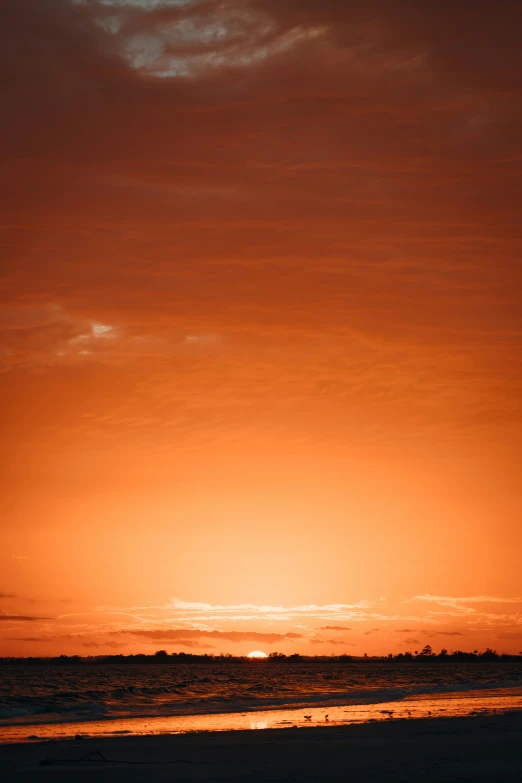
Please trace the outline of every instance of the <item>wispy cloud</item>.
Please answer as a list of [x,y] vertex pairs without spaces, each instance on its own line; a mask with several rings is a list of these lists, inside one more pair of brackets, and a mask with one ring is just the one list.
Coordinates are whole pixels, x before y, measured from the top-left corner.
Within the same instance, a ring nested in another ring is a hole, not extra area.
[[235,643],[246,642],[258,642],[270,644],[278,642],[291,641],[304,638],[302,634],[292,633],[269,633],[242,631],[226,631],[214,630],[210,631],[178,628],[174,629],[155,629],[149,630],[128,628],[114,633],[124,633],[154,641],[171,642],[180,642],[184,640],[212,639]]
[[291,606],[258,605],[252,604],[222,605],[215,605],[204,603],[188,602],[174,598],[171,606],[181,612],[190,612],[199,611],[207,613],[214,612],[229,612],[234,613],[238,612],[262,614],[271,613],[279,613],[289,615],[303,615],[310,614],[315,615],[319,612],[324,613],[332,613],[350,611],[369,608],[375,605],[375,601],[362,600],[355,603],[337,603],[320,605],[314,604]]
[[[198,602],[189,602],[174,598],[170,603],[164,605],[121,607],[98,607],[98,612],[106,614],[130,614],[136,617],[152,617],[161,618],[163,622],[176,621],[191,624],[201,622],[215,623],[220,622],[232,623],[258,621],[265,622],[290,622],[311,619],[363,621],[379,620],[383,614],[368,611],[379,602],[363,600],[354,603],[314,604],[287,606],[282,605],[242,604],[223,605]],[[339,631],[350,629],[338,626]]]
[[20,615],[8,614],[0,613],[0,621],[25,622],[35,622],[45,620],[52,620],[56,618],[50,617]]
[[512,631],[506,631],[498,634],[497,639],[513,640],[522,640],[522,627],[521,629]]
[[410,601],[421,601],[437,603],[441,605],[456,606],[463,604],[503,603],[505,604],[522,603],[522,598],[517,596],[513,597],[504,597],[483,595],[458,597],[450,596],[439,596],[428,594],[414,596]]
[[315,637],[308,640],[311,645],[323,645],[346,646],[356,646],[355,643],[344,640],[334,639],[326,639],[319,637]]
[[[505,605],[522,604],[522,599],[519,597],[504,597],[483,595],[471,596],[439,596],[428,594],[414,596],[410,601],[437,605],[441,607],[448,607],[445,611],[430,609],[428,613],[429,615],[441,617],[446,616],[451,617],[479,615],[485,615],[484,610],[479,607],[486,605]],[[490,609],[488,614],[492,614]]]
[[[0,369],[8,369],[16,367],[37,367],[67,366],[97,362],[113,364],[129,363],[140,359],[169,356],[188,361],[198,356],[204,358],[221,348],[222,339],[217,334],[187,332],[180,326],[170,329],[168,334],[149,334],[137,331],[135,327],[127,328],[121,324],[111,324],[71,312],[58,303],[31,305],[16,303],[0,311],[0,337],[5,348],[0,354]],[[12,555],[16,559],[27,559],[22,555]]]

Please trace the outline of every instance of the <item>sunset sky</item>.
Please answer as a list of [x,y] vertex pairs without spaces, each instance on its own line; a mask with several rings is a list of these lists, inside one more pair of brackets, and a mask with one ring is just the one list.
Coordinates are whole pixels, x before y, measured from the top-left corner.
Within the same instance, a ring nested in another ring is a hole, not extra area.
[[384,654],[423,648],[522,650],[522,4],[517,0],[1,0],[0,20],[2,192],[0,295],[0,408],[2,416],[0,511],[0,656],[172,651],[245,654],[253,650],[309,654]]

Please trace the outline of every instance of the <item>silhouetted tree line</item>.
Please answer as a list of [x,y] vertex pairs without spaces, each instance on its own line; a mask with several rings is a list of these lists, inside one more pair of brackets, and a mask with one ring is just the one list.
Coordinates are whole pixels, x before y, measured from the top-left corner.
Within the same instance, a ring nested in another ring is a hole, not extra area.
[[83,657],[78,655],[49,657],[28,657],[24,658],[8,657],[0,657],[0,665],[56,665],[63,666],[112,664],[125,665],[131,664],[172,665],[180,664],[219,663],[225,664],[243,662],[252,665],[280,663],[290,663],[301,661],[309,663],[320,662],[352,663],[413,662],[485,662],[522,662],[522,653],[516,654],[499,653],[489,648],[481,652],[476,650],[472,652],[442,650],[437,655],[428,644],[422,650],[385,656],[360,657],[343,654],[335,656],[308,656],[297,654],[287,655],[274,651],[265,659],[249,659],[244,656],[234,656],[230,654],[198,654],[182,652],[169,653],[162,649],[151,655],[141,654],[117,654]]
[[515,655],[504,653],[499,654],[494,650],[488,648],[480,653],[477,649],[472,652],[466,652],[458,650],[449,652],[443,648],[437,655],[432,649],[431,645],[427,645],[420,651],[400,653],[394,656],[387,656],[395,660],[401,660],[410,661],[415,660],[426,661],[439,661],[443,662],[447,660],[468,662],[469,661],[517,661],[522,660],[522,653]]

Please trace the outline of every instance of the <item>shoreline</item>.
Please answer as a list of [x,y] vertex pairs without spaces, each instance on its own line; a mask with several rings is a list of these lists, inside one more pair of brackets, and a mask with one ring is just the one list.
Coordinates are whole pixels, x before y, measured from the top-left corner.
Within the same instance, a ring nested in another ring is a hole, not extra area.
[[118,781],[124,779],[128,783],[139,781],[243,781],[280,783],[294,781],[392,781],[433,783],[471,781],[502,783],[521,779],[522,773],[522,752],[519,747],[522,730],[522,709],[501,714],[460,717],[421,718],[413,720],[390,720],[356,725],[334,726],[324,725],[311,728],[268,729],[264,731],[196,732],[175,735],[100,737],[5,745],[0,746],[0,767],[5,783],[31,783],[35,781]]
[[28,744],[40,741],[63,740],[79,737],[86,739],[116,736],[145,736],[174,735],[201,732],[218,733],[249,730],[254,731],[273,729],[311,728],[326,725],[334,727],[388,721],[407,720],[411,722],[429,718],[463,718],[479,714],[498,715],[515,710],[522,710],[522,689],[518,687],[509,691],[499,689],[432,694],[384,702],[307,705],[297,707],[293,705],[282,708],[225,712],[160,715],[137,717],[113,717],[90,720],[30,723],[23,722],[0,725],[0,746],[8,744]]

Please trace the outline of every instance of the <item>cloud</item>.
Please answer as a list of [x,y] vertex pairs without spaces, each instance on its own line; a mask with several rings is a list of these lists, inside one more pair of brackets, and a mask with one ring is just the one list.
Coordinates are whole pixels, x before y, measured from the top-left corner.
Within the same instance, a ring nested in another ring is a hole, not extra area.
[[[282,622],[297,620],[299,624],[303,621],[315,618],[327,620],[346,620],[357,621],[383,619],[382,615],[367,611],[375,602],[364,600],[348,604],[343,603],[331,604],[308,604],[291,606],[254,604],[237,604],[223,605],[200,602],[188,602],[174,598],[171,603],[154,607],[146,606],[121,607],[99,606],[98,611],[105,614],[124,613],[158,617],[165,615],[171,620],[188,624],[226,622],[232,623],[249,621]],[[351,630],[349,628],[338,626],[338,630]]]
[[428,594],[414,596],[410,601],[435,604],[439,606],[446,607],[452,611],[438,611],[430,610],[429,614],[433,616],[469,616],[482,614],[479,608],[483,605],[503,605],[522,604],[522,599],[516,596],[512,597],[503,597],[483,595],[458,597],[450,596],[439,596]]
[[320,626],[316,629],[319,630],[323,630],[340,631],[338,632],[347,631],[351,631],[352,629],[348,627],[341,626],[323,625],[325,626]]
[[522,640],[522,629],[515,631],[509,631],[503,632],[497,635],[497,639],[516,640]]
[[242,7],[224,4],[214,7],[214,13],[205,13],[204,8],[187,3],[175,8],[166,4],[134,19],[129,14],[120,16],[120,24],[113,25],[113,29],[117,29],[123,55],[131,67],[143,73],[164,78],[186,78],[206,71],[227,68],[239,68],[244,69],[291,49],[302,41],[318,36],[323,31],[319,28],[296,27],[287,31],[279,29],[272,16],[253,3],[243,3]]
[[125,646],[119,642],[112,640],[104,640],[101,642],[97,642],[91,639],[86,639],[84,634],[73,634],[45,635],[39,635],[15,637],[10,637],[10,641],[19,641],[33,643],[49,643],[72,642],[78,642],[83,647],[95,649],[96,648],[106,648],[117,649]]
[[55,641],[53,637],[37,636],[25,636],[21,637],[7,637],[11,641],[20,641],[34,643],[46,642],[50,642]]
[[420,645],[421,643],[418,639],[412,638],[411,637],[409,638],[404,639],[404,643],[412,645]]
[[[505,384],[483,384],[480,357],[488,344],[501,349],[507,366],[519,354],[511,273],[497,259],[512,257],[514,184],[502,168],[493,194],[490,170],[518,151],[518,79],[520,54],[511,9],[471,11],[468,3],[446,12],[430,1],[421,15],[411,3],[324,2],[164,3],[39,3],[34,0],[4,0],[1,47],[6,122],[0,129],[4,149],[11,150],[6,171],[6,227],[10,250],[5,281],[9,317],[2,327],[3,369],[41,372],[111,363],[129,366],[148,360],[154,364],[120,404],[98,403],[89,422],[109,435],[122,429],[171,426],[218,443],[223,433],[215,421],[237,423],[243,410],[247,426],[265,434],[287,410],[295,410],[294,424],[311,420],[307,406],[315,388],[330,410],[361,410],[356,429],[377,439],[405,431],[389,410],[408,410],[414,438],[434,432],[465,432],[479,412],[509,415],[517,395]],[[225,353],[211,381],[205,368],[185,373],[178,363],[213,344],[214,335]],[[484,293],[493,286],[507,306],[493,325],[470,313],[486,312]],[[136,415],[136,406],[150,387],[162,388],[162,400],[150,394],[149,416]],[[254,385],[267,410],[249,416]],[[433,316],[442,295],[448,304],[443,327]],[[457,25],[459,44],[447,38],[448,25]],[[172,266],[174,247],[189,263]],[[495,72],[502,90],[485,89]],[[420,291],[422,307],[403,292]],[[499,121],[471,124],[487,114]],[[77,416],[67,426],[81,430]]]
[[[132,329],[126,329],[120,325],[112,325],[72,314],[56,303],[32,305],[13,303],[0,313],[0,333],[4,347],[0,360],[5,369],[30,366],[34,367],[67,366],[89,362],[103,362],[107,364],[127,363],[132,360],[165,356],[189,359],[196,357],[206,358],[222,345],[218,335],[202,334],[186,334],[180,329],[173,329],[168,336],[138,334]],[[24,556],[12,555],[18,559],[28,559]]]
[[329,645],[356,646],[355,643],[343,640],[335,639],[325,639],[318,637],[313,638],[309,639],[309,643],[313,645],[327,644]]
[[364,600],[348,604],[341,603],[320,605],[312,604],[292,606],[247,604],[227,605],[215,605],[197,602],[188,602],[174,598],[171,605],[173,609],[177,609],[181,612],[191,612],[198,611],[206,613],[217,612],[228,612],[235,613],[239,612],[260,614],[273,614],[278,613],[288,615],[310,615],[314,616],[318,613],[340,613],[360,609],[365,609],[374,606],[375,602]]
[[291,640],[302,639],[304,635],[291,632],[287,633],[272,633],[233,631],[224,631],[214,630],[210,631],[178,628],[174,629],[159,629],[149,630],[129,628],[116,633],[125,633],[152,641],[175,642],[189,641],[197,639],[216,639],[221,641],[237,643],[244,642],[257,642],[269,644]]
[[1,593],[0,591],[0,599],[4,600],[5,599],[11,599],[16,598],[16,595],[7,593]]
[[[318,619],[329,620],[373,621],[388,619],[382,615],[365,610],[374,603],[366,600],[351,603],[287,605],[257,604],[212,604],[204,602],[189,602],[174,598],[170,603],[164,605],[121,607],[99,606],[97,611],[110,617],[121,614],[156,626],[160,624],[168,628],[174,626],[208,631],[222,625],[233,628],[239,624],[268,624],[293,623],[298,630],[307,628],[310,621]],[[327,624],[327,628],[340,632],[353,630],[347,626]],[[288,640],[302,638],[298,633],[294,638],[291,631],[285,635]],[[221,628],[223,634],[225,629]]]
[[374,628],[364,632],[364,635],[369,635],[376,632],[378,632],[381,630],[378,628]]
[[407,628],[405,629],[395,629],[394,633],[412,633],[412,629]]
[[93,641],[85,641],[87,642],[82,642],[81,646],[87,648],[97,649],[102,648],[121,649],[124,645],[114,641],[104,641],[100,643]]
[[0,613],[0,621],[14,621],[31,622],[35,622],[45,620],[52,620],[57,618],[49,617],[36,616],[18,615],[13,615],[2,613]]
[[522,598],[518,597],[500,597],[483,595],[477,596],[458,597],[440,596],[436,596],[428,594],[414,596],[411,600],[437,603],[441,605],[458,606],[462,604],[500,603],[510,604],[515,603],[522,603]]

